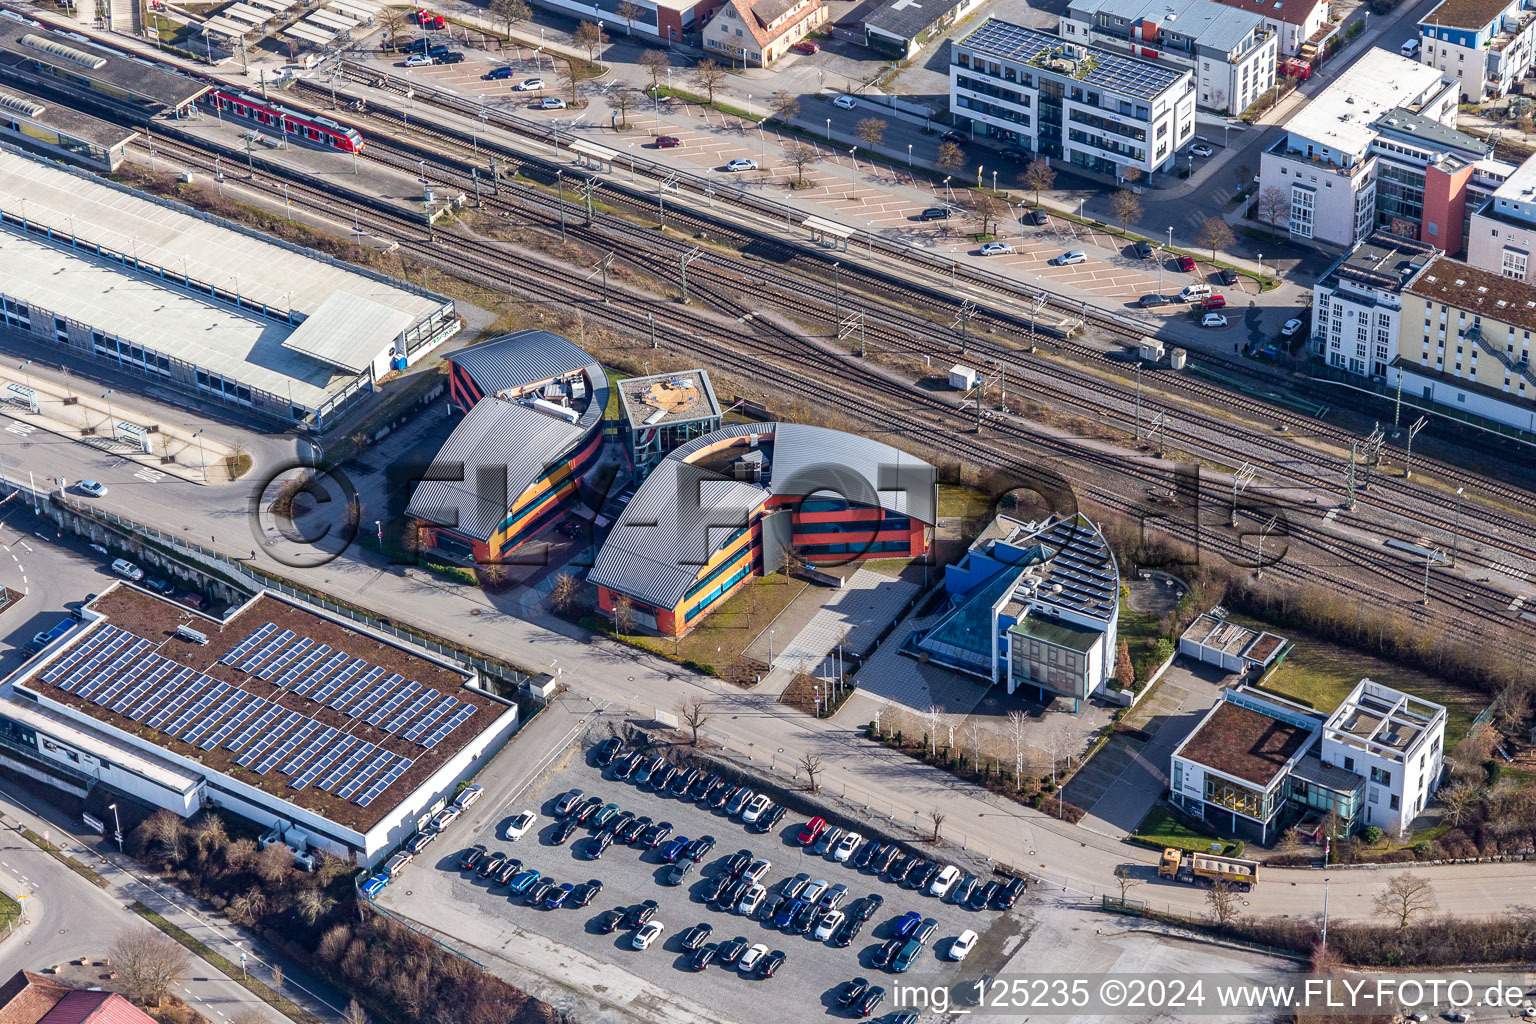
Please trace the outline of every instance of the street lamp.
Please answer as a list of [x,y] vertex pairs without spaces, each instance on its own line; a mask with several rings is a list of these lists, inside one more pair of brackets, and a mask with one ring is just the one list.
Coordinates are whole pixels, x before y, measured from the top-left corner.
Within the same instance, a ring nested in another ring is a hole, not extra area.
[[830,142],[830,118],[826,118],[826,136],[828,141]]
[[377,541],[382,545],[382,531],[381,520],[375,520],[376,536]]
[[1167,229],[1168,243],[1168,248],[1171,250],[1173,246],[1172,239],[1172,235],[1173,227],[1169,226]]
[[773,666],[774,657],[773,650],[773,640],[775,631],[771,628],[768,632],[770,654],[768,666],[771,672]]
[[909,172],[913,170],[913,144],[908,144],[909,158]]
[[115,440],[116,436],[113,424],[115,418],[110,401],[110,395],[114,393],[116,389],[109,389],[100,397],[107,402],[108,416],[108,426],[112,439]]
[[31,389],[30,376],[26,371],[32,360],[29,359],[19,365],[18,369],[23,372],[25,377],[28,388]]
[[113,811],[115,831],[113,836],[119,845],[120,853],[124,852],[123,841],[123,837],[118,810],[118,805],[116,802],[109,804],[109,809]]
[[200,438],[205,432],[206,428],[201,428],[193,435],[193,439],[198,439],[203,482],[207,483],[207,463],[204,445]]
[[1464,491],[1464,487],[1458,487],[1456,493],[1455,515],[1453,531],[1453,541],[1451,563],[1452,568],[1456,566],[1459,547],[1459,525]]

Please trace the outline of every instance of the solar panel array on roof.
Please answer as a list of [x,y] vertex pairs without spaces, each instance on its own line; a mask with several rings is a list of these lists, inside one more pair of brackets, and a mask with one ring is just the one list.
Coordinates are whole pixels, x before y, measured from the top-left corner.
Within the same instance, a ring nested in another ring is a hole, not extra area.
[[324,771],[335,761],[359,742],[355,737],[344,737],[327,749],[298,776],[290,781],[290,787],[299,790],[305,789]]
[[205,716],[194,723],[181,738],[189,744],[195,744],[221,720],[235,710],[248,696],[244,691],[235,690],[221,698],[217,705],[211,708]]
[[[1094,47],[1076,47],[1086,53],[1082,59],[1075,58],[1065,42],[1058,37],[992,17],[957,44],[1020,64],[1032,64],[1045,74],[1065,77],[1124,94],[1152,100],[1190,73]],[[1045,60],[1058,55],[1071,62],[1071,69],[1058,71],[1044,66]]]
[[310,761],[340,735],[340,730],[333,727],[325,727],[319,734],[308,741],[294,753],[292,757],[280,767],[280,771],[285,774],[292,775]]
[[250,634],[234,647],[229,650],[219,659],[220,663],[232,665],[246,655],[261,641],[277,629],[275,623],[267,622]]
[[441,695],[434,689],[429,689],[417,696],[392,717],[387,720],[382,727],[383,731],[393,734],[398,733],[409,722],[423,711],[432,700]]
[[265,754],[253,769],[258,775],[263,775],[289,754],[319,729],[321,725],[313,720],[306,720],[278,745]]
[[148,693],[143,701],[137,705],[126,716],[135,722],[143,721],[161,701],[177,692],[183,684],[197,674],[192,668],[181,666],[173,677],[162,686]]
[[1106,621],[1113,617],[1118,599],[1118,573],[1107,544],[1092,523],[1079,515],[1055,519],[1033,532],[1018,529],[1007,540],[1015,546],[1039,544],[1048,554],[1045,561],[1019,578],[1019,588],[1030,590],[1038,599]]
[[456,728],[470,718],[478,709],[473,705],[467,705],[457,711],[450,719],[439,726],[423,741],[423,745],[429,749],[434,747],[445,738]]
[[264,680],[269,680],[307,650],[314,642],[308,638],[301,638],[296,644],[280,651],[265,665],[260,668],[257,673],[258,677]]
[[392,784],[409,767],[412,762],[402,758],[397,761],[386,773],[369,785],[365,791],[354,801],[360,806],[367,807]]

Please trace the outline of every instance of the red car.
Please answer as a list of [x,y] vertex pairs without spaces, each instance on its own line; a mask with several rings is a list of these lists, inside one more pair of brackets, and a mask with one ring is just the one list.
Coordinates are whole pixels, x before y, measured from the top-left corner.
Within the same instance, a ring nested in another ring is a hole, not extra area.
[[1196,261],[1192,257],[1185,255],[1181,255],[1177,257],[1177,266],[1180,271],[1189,272],[1194,272],[1196,269]]
[[446,28],[446,22],[444,16],[435,16],[432,20],[432,28],[438,30],[442,30]]
[[798,840],[802,845],[807,846],[814,844],[827,827],[827,822],[820,816],[811,818],[798,834]]
[[1202,302],[1201,307],[1204,310],[1218,310],[1226,307],[1227,303],[1223,295],[1217,294],[1207,298]]
[[820,48],[818,44],[809,40],[803,40],[793,45],[793,49],[806,54],[814,54],[818,52]]
[[431,23],[432,16],[429,11],[422,9],[418,9],[415,16],[418,24],[425,26]]
[[682,146],[682,140],[676,137],[670,136],[659,136],[655,141],[655,148],[677,148]]

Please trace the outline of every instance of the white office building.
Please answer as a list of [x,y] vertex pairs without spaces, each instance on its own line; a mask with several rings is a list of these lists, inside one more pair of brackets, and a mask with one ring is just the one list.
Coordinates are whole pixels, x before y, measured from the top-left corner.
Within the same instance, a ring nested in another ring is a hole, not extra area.
[[1465,260],[1471,266],[1522,282],[1536,281],[1531,264],[1532,253],[1536,251],[1536,157],[1531,157],[1508,175],[1487,200],[1471,214]]
[[1259,15],[1207,0],[1072,0],[1059,19],[1061,37],[1189,69],[1195,75],[1199,107],[1235,116],[1243,112],[1275,83],[1279,40]]
[[1192,71],[1100,49],[992,18],[951,46],[951,111],[975,124],[978,134],[1036,152],[1078,170],[1121,179],[1129,167],[1146,174],[1171,169],[1178,149],[1194,137],[1196,86]]
[[1422,811],[1438,787],[1442,769],[1446,709],[1439,705],[1363,678],[1350,695],[1328,719],[1321,733],[1321,760],[1367,779],[1362,826],[1374,825],[1393,835],[1405,835],[1414,817]]
[[1404,292],[1435,257],[1434,247],[1378,233],[1363,241],[1338,261],[1314,284],[1313,341],[1315,352],[1331,366],[1357,374],[1384,378],[1397,353]]
[[1513,92],[1531,67],[1536,47],[1536,11],[1527,0],[1444,0],[1420,21],[1420,60],[1458,81],[1462,102],[1479,103]]

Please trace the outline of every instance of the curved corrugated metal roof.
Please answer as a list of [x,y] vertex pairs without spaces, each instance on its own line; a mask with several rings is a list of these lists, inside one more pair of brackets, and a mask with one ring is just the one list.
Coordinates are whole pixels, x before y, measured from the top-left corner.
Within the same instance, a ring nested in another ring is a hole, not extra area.
[[593,358],[568,339],[548,331],[527,330],[497,338],[459,350],[448,357],[455,365],[466,371],[484,396],[520,387],[587,369],[590,387],[601,384],[606,397],[607,377]]

